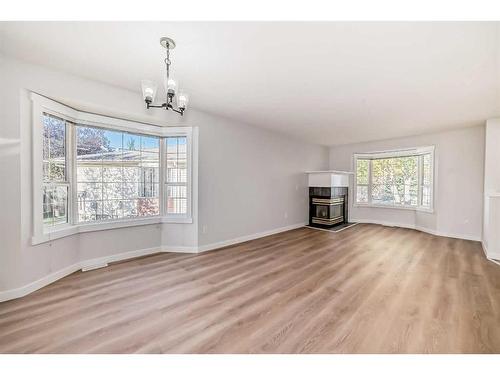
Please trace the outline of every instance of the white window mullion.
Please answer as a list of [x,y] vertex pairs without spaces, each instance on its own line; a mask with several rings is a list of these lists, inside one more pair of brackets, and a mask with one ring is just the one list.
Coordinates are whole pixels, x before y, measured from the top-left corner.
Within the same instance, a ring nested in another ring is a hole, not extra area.
[[423,182],[424,184],[423,177],[423,155],[419,155],[418,158],[418,190],[417,195],[418,193],[417,201],[417,205],[422,208],[423,190]]
[[192,154],[193,156],[192,147],[192,133],[186,134],[186,143],[187,141],[186,150],[187,153],[186,158],[187,165],[186,166],[187,169],[186,174],[186,190],[187,192],[186,197],[187,201],[186,206],[187,206],[187,210],[185,215],[191,217],[192,213],[192,175],[193,171],[192,164]]
[[368,204],[372,204],[372,164],[372,160],[369,160],[368,167],[368,186],[367,191],[368,189]]
[[165,217],[166,213],[166,206],[167,202],[166,195],[166,170],[167,166],[166,145],[166,139],[161,137],[160,142],[160,147],[159,178],[159,195],[160,215]]
[[73,224],[77,223],[78,219],[77,195],[76,174],[75,160],[76,156],[75,137],[75,128],[73,123],[66,122],[67,136],[67,163],[69,172],[68,175],[68,181],[69,185],[68,198],[69,217],[68,218],[69,224]]
[[33,137],[32,142],[32,178],[33,192],[32,196],[33,206],[32,218],[33,222],[33,237],[36,239],[42,237],[44,233],[43,216],[43,189],[44,185],[43,176],[43,122],[42,118],[43,114],[43,109],[39,103],[33,102],[33,120],[32,133]]

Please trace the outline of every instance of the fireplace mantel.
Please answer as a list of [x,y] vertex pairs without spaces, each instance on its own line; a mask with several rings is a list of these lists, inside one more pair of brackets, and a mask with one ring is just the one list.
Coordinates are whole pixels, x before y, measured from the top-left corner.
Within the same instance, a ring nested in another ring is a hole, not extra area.
[[337,171],[332,170],[330,171],[316,171],[306,172],[308,175],[308,183],[309,187],[349,187],[349,176],[353,172]]
[[304,173],[309,174],[344,174],[353,175],[354,173],[355,172],[336,170],[326,170],[324,171],[307,171]]

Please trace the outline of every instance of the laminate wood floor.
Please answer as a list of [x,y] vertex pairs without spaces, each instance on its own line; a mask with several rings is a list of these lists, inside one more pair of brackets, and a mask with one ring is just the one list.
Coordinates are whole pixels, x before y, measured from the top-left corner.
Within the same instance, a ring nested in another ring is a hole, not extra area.
[[199,255],[164,253],[115,264],[105,269],[73,274],[28,296],[0,304],[0,352],[5,353],[413,353],[500,353],[500,267],[485,259],[480,243],[434,236],[413,230],[361,224],[337,233],[302,228]]

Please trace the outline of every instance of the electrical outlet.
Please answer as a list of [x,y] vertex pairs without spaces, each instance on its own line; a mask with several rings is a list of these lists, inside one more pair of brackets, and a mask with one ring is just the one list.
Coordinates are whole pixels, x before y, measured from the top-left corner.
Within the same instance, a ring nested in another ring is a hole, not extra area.
[[203,225],[202,228],[202,233],[205,234],[208,232],[208,227],[207,225]]
[[284,214],[284,218],[287,219],[288,217],[288,212],[285,212]]

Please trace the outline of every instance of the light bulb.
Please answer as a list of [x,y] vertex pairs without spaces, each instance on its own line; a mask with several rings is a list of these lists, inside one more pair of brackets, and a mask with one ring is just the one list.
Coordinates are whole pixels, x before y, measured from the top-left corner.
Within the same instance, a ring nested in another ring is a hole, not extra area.
[[175,95],[175,94],[177,91],[177,83],[173,78],[169,78],[167,82],[166,83],[166,88],[167,94],[171,95]]
[[141,83],[143,98],[145,101],[150,103],[154,102],[155,97],[157,89],[157,85],[152,81],[148,80],[142,80]]
[[189,101],[189,95],[181,92],[177,97],[177,105],[179,109],[185,110]]

